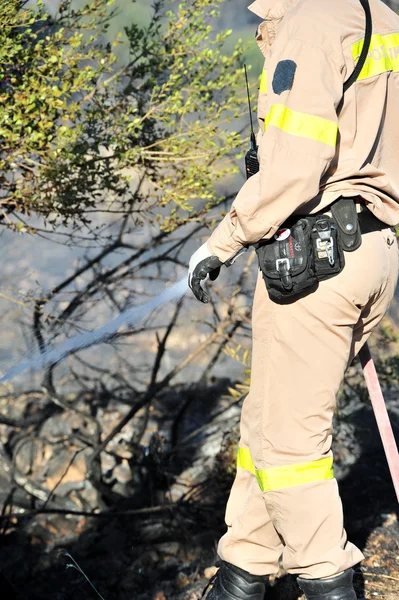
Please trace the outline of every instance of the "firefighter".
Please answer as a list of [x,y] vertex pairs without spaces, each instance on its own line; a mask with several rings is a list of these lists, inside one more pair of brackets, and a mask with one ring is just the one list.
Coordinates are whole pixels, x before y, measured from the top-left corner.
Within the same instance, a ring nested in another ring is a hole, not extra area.
[[[269,576],[283,567],[287,573],[298,575],[298,583],[308,600],[355,600],[352,568],[364,558],[361,551],[346,538],[341,501],[333,469],[332,442],[332,422],[337,393],[346,368],[382,319],[394,294],[398,270],[398,249],[393,227],[399,222],[399,17],[379,0],[257,0],[248,8],[262,19],[256,38],[265,59],[258,104],[259,133],[257,139],[260,170],[243,184],[229,212],[209,238],[190,258],[189,284],[198,301],[209,301],[203,282],[217,277],[220,269],[244,248],[261,241],[268,248],[292,234],[285,224],[324,215],[329,228],[342,227],[341,246],[346,233],[358,229],[357,244],[344,248],[344,263],[337,272],[289,301],[278,301],[266,286],[267,268],[261,264],[253,304],[252,376],[250,390],[242,409],[236,476],[226,508],[227,531],[217,546],[221,564],[208,596],[209,600],[261,600],[268,597]],[[365,9],[371,11],[372,33],[365,62],[354,84],[344,93],[344,85],[357,65],[365,40]],[[344,217],[331,221],[333,207],[343,199],[353,204],[356,219]],[[338,250],[321,235],[319,257],[338,262]],[[277,264],[274,274],[285,268],[285,285],[294,272],[290,257]]]

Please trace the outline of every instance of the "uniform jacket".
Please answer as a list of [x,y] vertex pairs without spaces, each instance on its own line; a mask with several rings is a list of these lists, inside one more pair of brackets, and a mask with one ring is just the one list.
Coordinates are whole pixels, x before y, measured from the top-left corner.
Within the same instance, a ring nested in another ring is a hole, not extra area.
[[242,186],[229,212],[208,240],[208,249],[224,262],[244,246],[273,236],[282,223],[292,214],[310,214],[324,209],[340,196],[361,196],[368,207],[379,219],[390,225],[399,224],[399,17],[379,0],[369,0],[373,19],[373,35],[367,61],[356,83],[343,96],[343,84],[353,71],[361,51],[365,34],[365,14],[359,0],[256,0],[249,8],[264,20],[258,29],[257,42],[265,58],[258,103],[259,132],[258,136],[260,171]]

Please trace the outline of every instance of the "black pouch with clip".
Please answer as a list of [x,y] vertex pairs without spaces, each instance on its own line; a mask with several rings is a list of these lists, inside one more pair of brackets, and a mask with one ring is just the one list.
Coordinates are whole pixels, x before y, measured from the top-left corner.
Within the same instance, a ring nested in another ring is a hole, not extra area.
[[304,217],[295,222],[287,222],[287,226],[280,229],[272,240],[258,243],[256,247],[259,263],[270,298],[275,301],[281,301],[287,299],[293,300],[304,293],[308,293],[316,289],[319,281],[330,278],[341,272],[345,265],[344,255],[340,244],[337,226],[333,218],[326,215]]
[[337,224],[339,231],[340,241],[344,251],[351,252],[359,248],[362,241],[358,215],[355,202],[352,198],[341,198],[331,205],[331,212],[333,217]]
[[310,242],[311,234],[311,227],[307,218],[303,218],[292,224],[288,223],[278,231],[272,240],[257,243],[256,248],[260,268],[270,297],[275,300],[280,300],[300,294],[307,288],[317,282],[312,257],[312,251]]

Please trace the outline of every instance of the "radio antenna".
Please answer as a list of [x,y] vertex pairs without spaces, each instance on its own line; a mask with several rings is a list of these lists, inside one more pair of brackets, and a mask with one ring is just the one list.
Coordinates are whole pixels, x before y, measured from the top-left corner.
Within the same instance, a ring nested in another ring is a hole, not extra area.
[[251,144],[251,150],[256,150],[256,137],[254,131],[253,123],[252,112],[249,87],[248,77],[246,64],[244,64],[244,65],[246,84],[248,103],[250,120],[251,132],[250,138]]

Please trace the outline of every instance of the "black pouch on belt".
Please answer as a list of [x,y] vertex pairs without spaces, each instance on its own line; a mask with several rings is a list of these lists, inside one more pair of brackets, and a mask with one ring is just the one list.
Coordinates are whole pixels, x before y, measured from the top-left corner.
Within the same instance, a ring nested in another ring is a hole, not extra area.
[[358,215],[354,198],[340,198],[331,207],[331,216],[325,214],[305,216],[296,221],[290,220],[276,233],[273,239],[264,242],[260,242],[255,246],[259,261],[259,265],[271,299],[278,301],[286,299],[293,299],[306,292],[310,292],[317,288],[318,282],[332,277],[341,272],[345,264],[344,251],[350,252],[356,250],[361,244],[361,234]]
[[358,215],[355,202],[353,198],[341,198],[332,204],[331,211],[333,217],[338,227],[340,240],[343,250],[347,252],[353,251],[360,247],[362,241]]
[[256,247],[259,263],[270,298],[277,301],[288,299],[293,299],[307,291],[309,292],[316,288],[319,281],[332,277],[342,271],[345,263],[342,249],[339,243],[337,226],[334,220],[327,215],[317,215],[304,217],[283,227],[277,232],[272,240],[258,243]]

